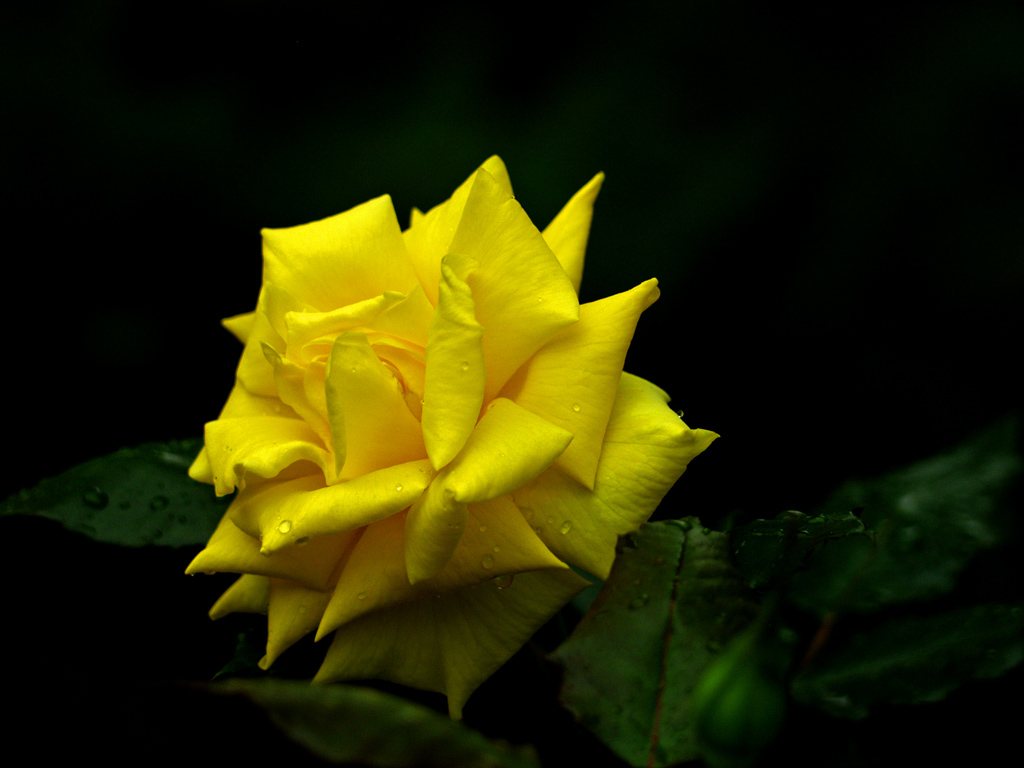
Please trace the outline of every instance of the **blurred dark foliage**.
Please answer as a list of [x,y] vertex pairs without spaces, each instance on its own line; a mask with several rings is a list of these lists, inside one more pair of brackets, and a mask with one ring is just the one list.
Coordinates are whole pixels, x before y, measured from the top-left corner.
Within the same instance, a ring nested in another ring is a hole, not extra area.
[[[595,216],[581,298],[590,301],[658,276],[664,296],[642,319],[626,367],[667,389],[688,423],[723,435],[671,491],[658,516],[746,519],[811,507],[847,477],[873,475],[947,448],[1018,405],[1024,274],[1024,9],[1014,2],[835,3],[816,7],[745,0],[589,5],[571,14],[546,4],[479,4],[469,9],[325,2],[113,2],[6,3],[0,11],[0,197],[5,219],[5,394],[8,448],[0,497],[123,445],[197,435],[217,414],[231,386],[240,348],[218,320],[253,308],[260,283],[260,227],[294,225],[333,214],[387,191],[404,225],[411,208],[436,205],[491,153],[506,160],[519,200],[541,228],[597,170],[608,174]],[[42,622],[41,593],[69,606],[46,626],[22,626],[32,665],[80,645],[46,677],[81,677],[83,664],[123,657],[90,631],[135,609],[96,616],[80,591],[112,589],[125,567],[94,573],[67,595],[91,556],[63,557],[52,549],[23,608]],[[182,675],[162,654],[210,642],[197,627],[173,623],[196,603],[166,582],[149,599],[166,601],[170,624],[149,616],[134,638],[153,636],[168,679]],[[152,655],[127,665],[151,676]],[[219,628],[218,641],[229,647],[234,635]],[[179,574],[189,556],[166,565]]]

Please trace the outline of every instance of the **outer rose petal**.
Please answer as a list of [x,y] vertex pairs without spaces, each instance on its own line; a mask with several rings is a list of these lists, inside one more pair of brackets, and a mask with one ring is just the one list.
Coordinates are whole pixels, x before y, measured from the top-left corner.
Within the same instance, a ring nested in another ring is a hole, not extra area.
[[537,476],[561,454],[572,439],[571,434],[503,398],[491,403],[460,454],[435,480],[410,510],[406,525],[406,564],[410,582],[414,583],[434,576],[448,563],[464,531],[467,519],[466,504],[490,500],[506,494]]
[[416,276],[406,251],[390,197],[384,195],[337,215],[319,221],[290,228],[263,230],[264,248],[264,281],[280,288],[288,298],[288,304],[269,301],[266,310],[274,326],[283,320],[284,312],[296,309],[295,303],[322,311],[329,311],[381,295],[386,291],[408,292],[416,285]]
[[519,573],[507,589],[492,581],[428,599],[404,603],[360,617],[339,628],[314,682],[372,678],[382,679],[447,694],[450,716],[460,719],[463,706],[471,692],[513,655],[546,620],[589,583],[568,569]]
[[268,632],[266,655],[260,660],[259,665],[262,669],[268,669],[280,654],[290,646],[315,629],[331,596],[331,592],[310,589],[294,582],[280,579],[269,579]]
[[243,574],[221,596],[209,611],[210,618],[215,620],[231,613],[266,613],[268,609],[270,579],[265,576],[249,574]]
[[593,206],[604,179],[604,173],[599,173],[573,196],[542,233],[545,239],[569,278],[578,295],[583,272],[584,259],[593,213]]
[[245,345],[252,331],[255,321],[256,312],[254,311],[233,316],[222,320],[222,325],[240,340]]
[[515,371],[560,330],[577,321],[579,314],[578,300],[569,280],[541,235],[517,201],[485,170],[477,173],[450,249],[452,253],[470,257],[480,266],[467,275],[461,275],[471,287],[476,307],[476,317],[485,329],[483,348],[487,369],[485,401],[493,398]]
[[513,493],[513,498],[548,547],[561,559],[574,564],[602,579],[606,579],[614,557],[614,547],[618,536],[635,530],[647,520],[665,494],[683,472],[691,459],[701,453],[718,435],[707,430],[691,429],[666,405],[668,397],[663,391],[641,378],[623,372],[607,431],[595,484],[592,492],[554,468]]
[[423,440],[433,467],[439,469],[448,464],[464,446],[478,419],[483,401],[486,377],[482,343],[485,328],[476,320],[474,299],[469,288],[448,265],[446,256],[442,263],[437,307],[431,323],[426,351],[426,370],[422,411],[422,426]]
[[301,420],[270,416],[254,416],[237,418],[222,418],[207,424],[205,430],[205,444],[217,495],[221,496],[231,493],[236,487],[243,487],[245,474],[250,472],[262,478],[272,478],[296,462],[309,461],[323,468],[330,467],[331,460],[316,434]]
[[450,245],[458,227],[469,192],[479,171],[485,169],[511,197],[512,189],[504,163],[498,156],[492,156],[459,187],[447,201],[433,208],[424,215],[414,208],[411,227],[403,235],[410,259],[430,304],[436,305],[440,275],[440,265],[442,257],[451,252]]
[[271,553],[311,538],[354,530],[383,519],[411,506],[435,476],[427,460],[419,460],[389,467],[346,481],[325,487],[320,477],[314,476],[270,484],[232,507],[232,520],[250,535],[259,538],[264,549]]
[[363,614],[415,599],[433,598],[437,595],[499,577],[507,577],[524,571],[568,567],[551,553],[526,522],[508,496],[469,506],[466,529],[447,565],[434,577],[410,585],[403,554],[405,548],[404,515],[396,515],[369,526],[353,549],[340,576],[318,632],[317,639]]
[[323,590],[328,587],[333,573],[345,551],[357,533],[346,533],[312,539],[306,546],[289,548],[268,556],[260,553],[260,543],[237,527],[230,518],[230,509],[220,523],[204,549],[195,557],[186,570],[186,574],[218,572],[250,574],[289,579],[314,589]]
[[615,399],[623,364],[640,314],[658,298],[657,281],[652,279],[627,292],[580,306],[580,321],[565,329],[534,355],[509,383],[505,390],[516,403],[572,433],[573,440],[554,465],[592,490],[603,445],[606,427]]

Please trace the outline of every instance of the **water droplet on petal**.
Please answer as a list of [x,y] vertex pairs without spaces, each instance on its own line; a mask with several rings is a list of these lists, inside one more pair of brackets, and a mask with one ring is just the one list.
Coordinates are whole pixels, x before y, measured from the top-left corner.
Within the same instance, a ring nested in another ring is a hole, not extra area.
[[479,531],[482,533],[487,531],[488,530],[488,526],[482,523],[479,527]]
[[506,582],[502,583],[500,577],[494,580],[498,590],[502,590],[507,589],[512,586],[516,574],[510,574]]
[[572,406],[572,410],[577,413],[581,411],[581,407],[578,403],[574,403]]
[[170,502],[168,498],[161,494],[162,495],[157,495],[151,499],[149,506],[151,511],[159,511],[167,508]]
[[109,502],[108,494],[98,488],[94,488],[83,493],[82,500],[85,504],[96,509],[102,509],[106,507]]
[[501,550],[500,551],[500,546],[495,546],[494,545],[493,550],[495,553],[499,553]]
[[493,566],[494,559],[492,555],[488,554],[483,556],[481,563],[483,568],[488,569]]
[[291,529],[292,525],[291,521],[287,520],[283,520],[277,527],[278,532],[282,534],[288,533]]
[[357,599],[361,601],[366,599],[367,597],[367,593],[365,592],[360,592],[356,595]]
[[559,533],[563,535],[567,534],[571,530],[572,526],[571,521],[565,521],[559,528]]
[[555,521],[553,517],[548,517],[547,520],[548,524],[553,524]]
[[469,363],[465,361],[463,361],[460,365],[462,371],[468,371],[469,367]]
[[403,486],[400,484],[396,486],[396,491],[400,492],[401,491],[403,490]]

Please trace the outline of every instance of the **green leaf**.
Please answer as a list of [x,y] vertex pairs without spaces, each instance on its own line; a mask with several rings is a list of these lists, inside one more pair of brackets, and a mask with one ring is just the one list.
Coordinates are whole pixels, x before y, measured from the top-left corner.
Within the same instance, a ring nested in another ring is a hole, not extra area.
[[872,480],[851,482],[841,487],[818,512],[827,517],[860,507],[865,525],[876,532],[874,545],[864,537],[852,537],[828,543],[809,558],[808,569],[795,575],[787,597],[797,605],[820,614],[841,610],[868,612],[884,606],[934,598],[951,591],[960,572],[978,552],[1001,544],[1012,528],[1014,512],[1006,500],[1021,471],[1022,461],[1017,446],[1017,422],[1009,419],[989,429],[953,451]]
[[560,701],[587,727],[623,759],[636,766],[662,766],[700,757],[690,711],[690,696],[700,676],[724,646],[752,620],[757,609],[740,573],[731,564],[727,534],[702,530],[695,518],[646,524],[638,532],[620,539],[617,558],[602,590],[569,639],[550,656],[565,669]]
[[822,546],[826,541],[864,532],[864,524],[851,511],[831,512],[812,517],[797,511],[786,511],[771,520],[758,520],[735,529],[731,533],[736,564],[754,589],[772,585],[799,569],[810,555]]
[[231,497],[216,498],[211,487],[193,480],[186,474],[189,466],[202,447],[202,439],[151,443],[91,460],[8,498],[0,506],[0,515],[38,515],[56,520],[69,529],[98,541],[127,546],[155,545],[177,547],[205,544],[225,511]]
[[852,718],[865,718],[877,704],[910,704],[939,701],[971,678],[995,678],[1018,664],[1024,657],[1024,609],[1022,605],[983,604],[924,616],[906,616],[889,619],[873,629],[855,632],[845,643],[830,643],[807,669],[792,679],[791,690],[795,699],[837,715]]
[[417,767],[460,768],[535,768],[539,765],[529,750],[512,751],[488,740],[484,736],[425,707],[374,689],[347,685],[312,685],[307,682],[266,679],[262,680],[233,680],[206,685],[205,689],[221,695],[243,695],[261,707],[282,732],[317,756],[330,761],[395,768]]

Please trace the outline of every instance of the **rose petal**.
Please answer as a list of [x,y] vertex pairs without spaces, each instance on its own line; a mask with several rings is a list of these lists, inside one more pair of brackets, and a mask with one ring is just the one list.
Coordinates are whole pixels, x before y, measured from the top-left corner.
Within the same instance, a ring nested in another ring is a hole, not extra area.
[[403,515],[396,515],[369,526],[354,548],[340,576],[318,632],[317,640],[364,613],[418,598],[433,599],[435,595],[496,578],[505,578],[521,572],[547,568],[567,568],[547,548],[531,529],[508,497],[502,497],[491,501],[468,505],[466,529],[448,563],[435,577],[411,584],[407,576],[404,557],[405,537]]
[[460,452],[475,425],[483,402],[486,376],[482,346],[483,328],[476,319],[474,300],[469,288],[454,272],[447,262],[450,257],[445,257],[441,267],[442,273],[436,310],[431,322],[426,351],[426,368],[422,409],[422,433],[427,452],[435,469],[444,467]]
[[313,589],[323,590],[328,587],[333,572],[358,532],[352,532],[320,537],[301,547],[287,548],[271,555],[260,554],[260,543],[237,527],[230,518],[230,511],[223,518],[204,549],[194,558],[186,570],[185,574],[219,572],[261,575],[271,577],[290,579]]
[[427,457],[420,424],[407,405],[401,385],[392,373],[374,353],[363,333],[344,333],[337,338],[331,350],[326,379],[326,399],[338,474],[341,479],[350,479],[386,467]]
[[221,596],[209,611],[210,618],[216,620],[231,613],[266,613],[268,609],[270,582],[268,577],[243,573]]
[[584,259],[593,213],[593,206],[604,179],[604,173],[599,173],[573,196],[545,229],[542,234],[569,278],[578,295],[583,272]]
[[230,494],[235,488],[244,486],[245,475],[250,472],[262,478],[271,478],[298,461],[310,461],[327,471],[331,465],[331,459],[318,437],[304,421],[274,416],[253,416],[233,418],[222,418],[205,425],[205,445],[217,496]]
[[291,581],[279,579],[269,579],[268,629],[266,655],[259,661],[259,666],[265,670],[269,668],[282,652],[306,635],[315,630],[331,595],[330,591],[313,590]]
[[613,405],[623,364],[640,314],[656,300],[659,294],[656,280],[651,279],[630,291],[580,306],[580,321],[566,328],[537,352],[509,383],[505,391],[517,404],[572,433],[573,440],[554,465],[592,490],[601,453],[606,427]]
[[420,495],[435,475],[427,460],[420,460],[387,467],[353,479],[325,487],[320,477],[302,478],[268,485],[233,506],[233,520],[242,530],[260,539],[264,548],[271,553],[311,538],[354,530],[382,519],[410,506]]
[[255,321],[256,312],[254,311],[233,316],[222,320],[222,325],[240,340],[245,345],[252,331]]
[[512,497],[545,543],[560,559],[578,566],[602,579],[607,577],[614,555],[614,547],[618,536],[635,530],[648,519],[667,491],[683,472],[690,460],[701,453],[718,435],[707,430],[691,429],[666,405],[668,397],[663,391],[641,378],[623,372],[605,436],[605,442],[593,491],[589,490],[553,467],[532,482],[513,492]]
[[314,682],[323,683],[340,680],[375,678],[447,694],[450,716],[459,720],[467,697],[517,651],[561,606],[589,584],[569,569],[532,571],[518,574],[508,587],[492,581],[432,598],[411,601],[361,616],[338,629]]
[[448,563],[462,535],[467,518],[465,504],[497,498],[530,481],[546,469],[573,439],[571,434],[504,398],[498,398],[490,404],[459,456],[439,474],[409,512],[406,525],[406,563],[409,580],[414,583],[434,576]]
[[308,368],[297,364],[283,357],[279,351],[267,343],[262,347],[265,358],[272,368],[276,392],[281,401],[294,410],[318,436],[325,447],[332,447],[332,435],[325,411],[325,405],[317,396],[309,378],[311,374]]
[[[384,195],[329,218],[295,227],[263,230],[264,258],[264,283],[273,284],[295,301],[321,311],[329,311],[381,295],[386,291],[408,292],[416,283],[416,276],[406,251],[390,197]],[[275,325],[279,320],[279,310],[271,302],[267,311]]]
[[480,169],[486,170],[511,197],[512,190],[507,171],[503,162],[498,156],[492,156],[461,184],[447,201],[434,207],[425,214],[414,215],[412,225],[402,234],[409,256],[427,298],[433,306],[437,303],[441,258],[452,251],[449,247],[458,227],[469,192]]
[[476,176],[450,249],[451,253],[474,259],[479,266],[468,275],[460,274],[472,290],[478,320],[484,328],[483,349],[487,370],[485,401],[493,398],[515,371],[561,329],[577,321],[579,314],[578,300],[571,283],[541,235],[517,201],[487,171],[481,170]]

